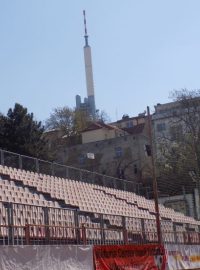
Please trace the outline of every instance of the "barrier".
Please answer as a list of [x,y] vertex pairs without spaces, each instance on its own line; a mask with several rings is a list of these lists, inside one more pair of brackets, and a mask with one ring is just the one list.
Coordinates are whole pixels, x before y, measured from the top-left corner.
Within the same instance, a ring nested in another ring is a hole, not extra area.
[[93,184],[97,184],[103,186],[120,189],[121,190],[125,190],[134,192],[138,192],[139,195],[143,195],[141,194],[139,185],[131,180],[120,179],[95,172],[90,171],[61,164],[55,162],[51,162],[44,160],[38,159],[33,157],[22,155],[1,149],[0,150],[0,164],[4,166],[12,167],[44,174],[61,177],[89,183]]
[[0,270],[23,270],[27,269],[48,270],[81,270],[151,270],[169,270],[200,269],[200,245],[177,245],[173,244],[162,246],[155,244],[146,244],[144,245],[107,245],[103,246],[81,245],[64,245],[60,246],[42,245],[31,246],[27,245],[4,246],[0,246]]
[[14,246],[0,246],[0,270],[25,270],[29,269],[46,270],[81,270],[94,270],[93,265],[93,261],[92,246]]
[[148,269],[155,270],[165,270],[166,262],[165,250],[163,246],[155,245],[140,245],[142,246],[134,245],[118,245],[114,246],[94,246],[94,262],[96,270],[127,270],[125,269],[132,270],[130,269],[139,270],[144,270]]
[[165,247],[167,254],[167,270],[171,270],[175,269],[177,270],[190,269],[200,269],[200,246],[198,245],[177,245],[169,244],[171,245],[166,245]]

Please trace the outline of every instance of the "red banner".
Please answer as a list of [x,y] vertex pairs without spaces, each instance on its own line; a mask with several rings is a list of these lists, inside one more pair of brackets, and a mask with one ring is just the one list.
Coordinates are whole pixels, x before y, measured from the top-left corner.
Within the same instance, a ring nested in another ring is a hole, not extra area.
[[103,246],[94,246],[94,262],[96,270],[165,270],[166,262],[165,250],[163,246],[156,245],[152,244],[153,245],[125,245]]

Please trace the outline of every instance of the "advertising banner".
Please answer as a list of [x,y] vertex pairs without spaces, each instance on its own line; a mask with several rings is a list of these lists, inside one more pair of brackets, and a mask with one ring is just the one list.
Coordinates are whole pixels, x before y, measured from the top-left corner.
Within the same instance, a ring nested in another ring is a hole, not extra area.
[[94,262],[96,270],[165,270],[166,260],[165,251],[163,246],[155,245],[125,245],[103,246],[94,246]]
[[177,269],[175,270],[192,269],[200,269],[200,246],[198,245],[180,245],[170,244],[172,245],[167,245],[165,246],[167,254],[167,268],[168,270],[172,270]]
[[59,270],[93,270],[93,257],[92,246],[0,246],[0,269],[3,270]]

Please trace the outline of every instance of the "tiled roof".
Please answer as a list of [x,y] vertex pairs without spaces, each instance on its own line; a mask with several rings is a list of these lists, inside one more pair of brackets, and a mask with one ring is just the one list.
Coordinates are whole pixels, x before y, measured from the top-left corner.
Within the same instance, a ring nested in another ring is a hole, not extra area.
[[133,127],[127,128],[123,128],[123,130],[130,134],[139,134],[143,132],[145,125],[144,123],[140,124],[139,124]]
[[87,128],[82,131],[82,132],[86,132],[94,130],[96,130],[104,128],[111,130],[120,130],[118,127],[107,124],[100,122],[95,122],[93,123]]
[[131,120],[135,120],[143,118],[147,118],[147,116],[142,114],[137,116],[131,117],[126,117],[116,121],[117,122],[112,122],[115,123],[120,123],[127,122]]

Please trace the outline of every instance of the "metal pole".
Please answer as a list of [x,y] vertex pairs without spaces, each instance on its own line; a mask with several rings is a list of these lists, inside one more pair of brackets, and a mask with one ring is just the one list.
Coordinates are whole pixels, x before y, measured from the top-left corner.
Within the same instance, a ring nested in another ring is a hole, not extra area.
[[5,151],[1,150],[1,163],[0,163],[3,167],[4,165],[4,152]]
[[155,202],[156,220],[157,229],[158,239],[158,243],[161,244],[162,242],[162,236],[161,229],[160,216],[159,212],[158,197],[157,186],[156,171],[155,167],[154,152],[153,145],[152,130],[151,119],[149,106],[147,107],[148,123],[149,140],[151,151],[151,156],[152,168],[153,184],[154,202]]
[[22,156],[21,155],[17,156],[19,157],[19,169],[22,169]]
[[38,174],[40,169],[39,168],[39,161],[36,157],[35,159],[36,171]]
[[55,169],[54,164],[55,163],[51,162],[51,175],[54,176],[55,176]]

